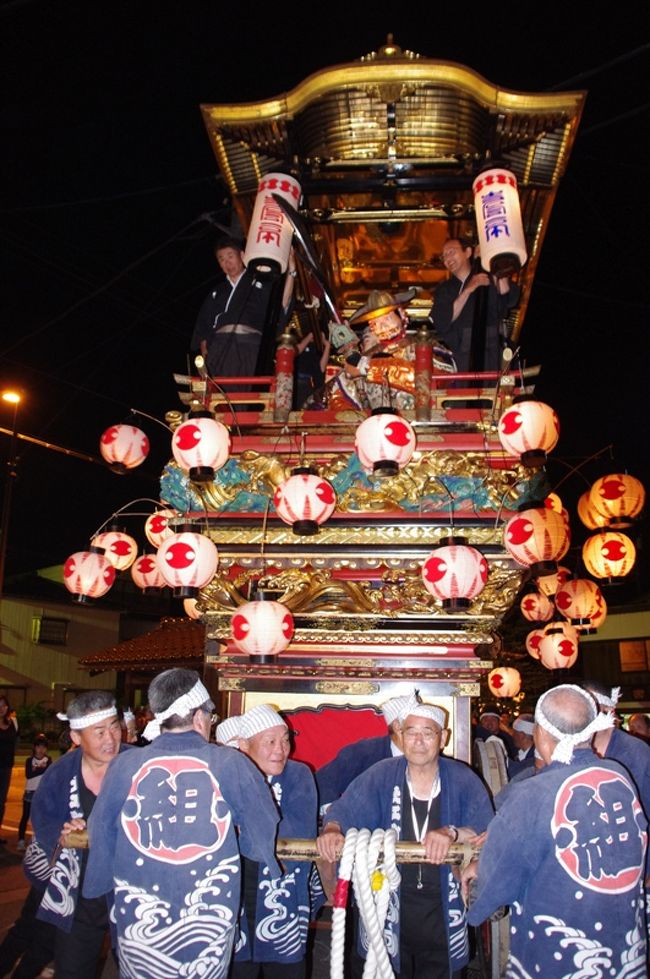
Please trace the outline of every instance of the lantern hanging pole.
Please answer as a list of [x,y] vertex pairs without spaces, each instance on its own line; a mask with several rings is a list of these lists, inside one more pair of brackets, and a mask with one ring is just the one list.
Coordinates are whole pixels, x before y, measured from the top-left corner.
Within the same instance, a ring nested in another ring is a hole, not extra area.
[[154,416],[135,408],[130,408],[129,411],[133,414],[137,416],[141,416],[146,418],[154,422],[164,428],[169,432],[172,431],[171,427]]
[[[203,380],[207,381],[210,386],[223,396],[228,406],[232,416],[232,422],[237,432],[238,438],[242,436],[235,409],[225,389],[219,385],[215,379],[208,373],[204,357],[200,354],[195,357],[195,364],[200,376]],[[207,392],[204,401],[208,400]]]
[[[151,498],[137,498],[132,500],[111,514],[97,529],[90,539],[92,540],[95,537],[114,519],[123,513],[129,507],[134,504],[144,502],[148,502],[152,503],[156,506],[160,506],[160,501],[157,501]],[[149,512],[135,512],[133,513],[124,514],[127,516],[150,516]]]
[[[580,474],[587,486],[591,485],[587,479],[581,471],[584,466],[609,451],[611,456],[611,452],[614,447],[613,443],[610,443],[582,461],[578,465],[571,467],[553,488],[553,491],[556,492],[568,478],[574,474]],[[560,458],[555,461],[563,462]],[[568,463],[563,463],[564,465],[568,467]]]

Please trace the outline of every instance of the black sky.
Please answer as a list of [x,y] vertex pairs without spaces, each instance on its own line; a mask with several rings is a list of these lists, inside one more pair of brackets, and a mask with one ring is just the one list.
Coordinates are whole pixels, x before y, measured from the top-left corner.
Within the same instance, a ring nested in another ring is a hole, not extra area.
[[[577,142],[553,211],[521,340],[526,362],[543,364],[537,394],[558,409],[563,434],[549,473],[554,481],[569,467],[612,443],[612,453],[583,468],[586,480],[620,468],[640,477],[650,489],[646,394],[648,386],[646,258],[648,233],[647,146],[650,43],[645,18],[629,9],[597,19],[594,4],[500,4],[486,14],[483,7],[420,5],[398,14],[394,6],[344,4],[226,4],[202,0],[69,3],[11,0],[0,7],[3,151],[0,208],[3,266],[0,383],[21,385],[26,399],[19,413],[19,431],[96,456],[100,432],[136,407],[157,417],[179,406],[171,374],[186,371],[188,343],[196,312],[215,275],[205,214],[218,212],[228,224],[229,209],[199,112],[200,103],[259,100],[284,92],[318,69],[354,59],[381,46],[389,30],[404,49],[469,66],[491,82],[517,90],[586,89],[589,93]],[[7,573],[60,562],[82,545],[113,511],[135,497],[157,497],[157,477],[170,452],[164,430],[148,425],[154,451],[143,472],[121,479],[101,467],[21,444],[20,478],[14,495]],[[565,483],[567,494],[577,496],[587,487],[578,475]],[[3,405],[0,426],[10,427],[10,414]],[[6,459],[9,439],[0,438],[0,454]]]

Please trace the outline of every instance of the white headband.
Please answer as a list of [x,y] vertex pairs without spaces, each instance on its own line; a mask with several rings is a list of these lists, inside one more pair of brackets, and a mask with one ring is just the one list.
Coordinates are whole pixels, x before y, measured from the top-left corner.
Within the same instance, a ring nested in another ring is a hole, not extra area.
[[414,716],[433,720],[441,729],[445,729],[446,723],[446,716],[444,711],[440,708],[436,706],[428,704],[421,704],[413,700],[400,713],[400,719],[402,722],[409,716]]
[[593,690],[589,691],[598,703],[599,705],[614,709],[617,705],[620,697],[621,689],[619,686],[612,689],[609,697]]
[[115,706],[101,710],[76,718],[69,718],[67,714],[63,713],[56,713],[59,720],[69,722],[70,730],[76,730],[83,729],[92,725],[97,724],[110,717],[117,716],[117,710]]
[[513,724],[513,729],[522,733],[532,736],[534,729],[534,722],[526,720],[521,718],[517,718]]
[[[535,713],[535,721],[558,742],[551,756],[551,761],[558,761],[564,764],[568,764],[572,761],[575,745],[586,742],[590,742],[596,732],[614,727],[614,720],[612,714],[597,713],[590,723],[580,731],[573,734],[568,734],[560,731],[548,719],[543,711],[543,702],[548,695],[559,688],[555,687],[548,691],[540,697],[537,703]],[[581,688],[567,683],[562,689],[575,690],[592,705],[594,700],[591,695]]]
[[415,692],[413,694],[391,698],[382,705],[381,710],[387,725],[390,726],[394,721],[399,719],[400,713],[403,707],[412,703],[414,698],[418,701]]
[[218,744],[225,745],[230,745],[234,742],[238,743],[240,736],[240,731],[241,717],[236,715],[225,719],[215,728],[215,739]]
[[283,725],[287,727],[286,722],[274,708],[266,704],[261,704],[253,707],[240,717],[239,737],[246,740],[256,735],[277,726]]
[[131,721],[135,721],[135,716],[133,712],[130,707],[126,707],[123,712],[123,718],[126,724]]
[[185,717],[193,710],[200,707],[211,699],[207,690],[201,680],[197,680],[194,686],[187,692],[179,697],[163,711],[154,715],[154,719],[147,724],[143,732],[143,736],[147,741],[152,741],[161,734],[160,726],[165,720],[174,715]]

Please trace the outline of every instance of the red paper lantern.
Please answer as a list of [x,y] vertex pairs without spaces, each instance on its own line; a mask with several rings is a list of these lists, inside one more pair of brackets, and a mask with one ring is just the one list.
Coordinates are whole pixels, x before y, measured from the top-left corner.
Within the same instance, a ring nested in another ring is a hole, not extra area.
[[590,491],[586,491],[579,499],[577,505],[577,511],[580,521],[590,530],[595,530],[605,527],[607,523],[607,518],[598,512],[593,505],[590,498]]
[[572,575],[571,571],[567,568],[563,566],[559,566],[555,571],[549,574],[541,575],[536,578],[536,585],[538,590],[550,598],[554,597],[560,587],[567,581],[571,579]]
[[483,589],[487,580],[488,572],[487,561],[481,552],[465,543],[464,539],[451,537],[449,542],[435,548],[425,561],[421,571],[423,583],[430,594],[442,601],[443,608],[450,611],[457,611],[468,608],[472,599],[476,597]]
[[153,513],[146,519],[144,527],[145,534],[150,544],[157,550],[163,542],[174,534],[174,529],[169,525],[172,520],[178,519],[179,514],[175,511],[171,509],[161,509]]
[[94,536],[92,545],[103,549],[106,557],[119,572],[128,569],[134,562],[139,548],[133,537],[120,530],[112,529]]
[[613,474],[601,478],[596,481],[589,492],[589,500],[595,511],[605,519],[605,525],[613,529],[630,527],[634,520],[642,512],[645,502],[645,491],[642,483],[634,477],[624,474]]
[[597,610],[600,590],[595,582],[590,579],[570,579],[557,592],[555,598],[555,605],[559,612],[575,626],[588,625],[592,616]]
[[73,595],[74,601],[84,604],[107,593],[115,581],[116,573],[115,568],[105,556],[102,548],[92,546],[86,551],[75,552],[67,559],[63,567],[63,580],[66,587]]
[[493,696],[499,699],[504,698],[510,698],[515,696],[520,692],[521,686],[521,675],[517,669],[509,667],[499,667],[492,670],[488,676],[488,686]]
[[142,463],[149,453],[150,444],[146,434],[140,429],[131,425],[118,424],[110,427],[104,431],[100,439],[100,453],[113,471],[119,474],[123,474],[129,469],[136,467]]
[[532,631],[526,637],[525,643],[527,651],[532,658],[539,660],[540,657],[539,648],[545,630],[540,628]]
[[535,591],[524,594],[520,602],[520,609],[523,615],[528,621],[535,622],[546,622],[550,620],[554,613],[554,605],[550,600],[543,592]]
[[588,572],[598,579],[625,577],[632,569],[636,559],[636,552],[633,542],[627,535],[614,531],[603,531],[589,537],[583,545],[582,554],[583,561]]
[[575,664],[578,653],[579,634],[576,629],[568,623],[550,623],[545,629],[539,645],[540,661],[548,670],[567,669]]
[[391,409],[379,408],[373,411],[372,415],[363,421],[356,431],[355,442],[356,451],[362,466],[366,471],[380,477],[393,476],[410,461],[416,446],[416,438],[412,425]]
[[509,454],[520,458],[521,463],[528,467],[541,467],[546,461],[546,456],[555,446],[559,438],[560,429],[558,417],[552,408],[541,402],[523,397],[514,399],[513,404],[502,414],[498,424],[498,435],[504,450]]
[[189,418],[175,430],[172,439],[172,450],[175,460],[183,470],[188,472],[190,480],[194,482],[208,482],[213,480],[216,471],[220,469],[228,459],[231,441],[228,429],[220,422],[216,421],[210,412],[206,411],[190,412]]
[[241,606],[231,617],[231,622],[233,642],[239,650],[261,663],[270,660],[286,649],[293,635],[294,629],[293,617],[288,609],[281,602],[266,600],[254,600]]
[[527,509],[513,516],[506,525],[504,532],[504,543],[507,550],[517,563],[530,568],[533,574],[543,572],[549,573],[555,570],[554,563],[567,552],[570,541],[569,529],[561,515],[542,506]]
[[336,494],[330,483],[309,467],[299,467],[294,469],[292,475],[276,489],[274,496],[274,505],[279,517],[286,523],[291,525],[294,533],[305,536],[318,533],[319,526],[329,519],[336,506]]
[[131,567],[131,575],[134,582],[145,594],[151,594],[155,593],[165,586],[165,580],[157,566],[155,553],[145,553],[136,559],[134,563]]
[[161,544],[156,557],[157,565],[166,583],[174,589],[174,596],[180,598],[189,598],[196,597],[200,589],[209,583],[215,575],[218,563],[218,552],[212,541],[204,535],[193,531],[191,525],[186,525]]

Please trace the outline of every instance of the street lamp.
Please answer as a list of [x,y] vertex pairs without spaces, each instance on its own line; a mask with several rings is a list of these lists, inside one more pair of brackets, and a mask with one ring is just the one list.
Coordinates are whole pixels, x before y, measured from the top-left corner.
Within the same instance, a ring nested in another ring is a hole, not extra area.
[[17,474],[17,467],[18,459],[16,455],[17,429],[17,417],[18,407],[21,401],[21,395],[14,390],[4,390],[1,396],[3,401],[13,405],[12,430],[3,496],[0,529],[0,597],[3,593],[7,550],[7,541],[10,518],[13,487]]

